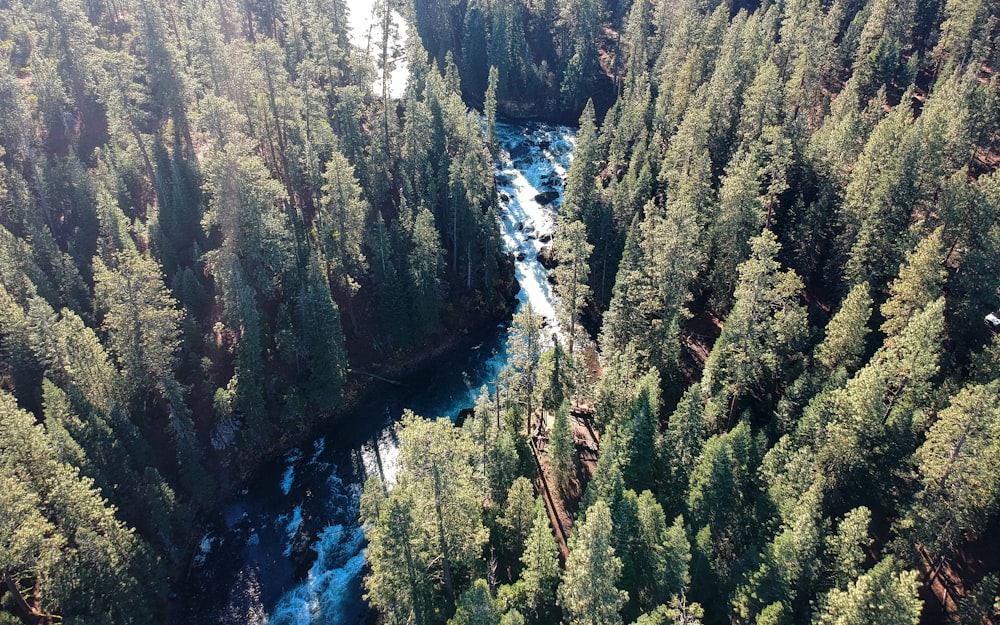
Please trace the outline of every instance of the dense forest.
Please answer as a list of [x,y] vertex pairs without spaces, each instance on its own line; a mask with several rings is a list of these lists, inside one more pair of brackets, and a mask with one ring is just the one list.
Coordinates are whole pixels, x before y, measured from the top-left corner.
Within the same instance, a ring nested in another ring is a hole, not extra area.
[[[402,450],[395,480],[368,479],[361,507],[370,542],[367,597],[386,623],[514,624],[890,624],[999,622],[1000,342],[984,317],[1000,305],[1000,182],[996,171],[1000,122],[997,3],[962,0],[719,2],[696,0],[453,2],[417,1],[417,25],[432,59],[457,64],[467,102],[495,102],[504,113],[559,118],[582,110],[552,251],[563,337],[554,344],[530,307],[517,314],[509,332],[511,363],[461,426],[409,416],[398,426]],[[596,461],[589,459],[588,426],[600,444]]]
[[[425,0],[376,2],[366,51],[353,44],[345,0],[0,0],[0,623],[152,623],[176,621],[170,597],[191,556],[198,520],[257,465],[364,395],[364,369],[383,373],[411,369],[509,310],[513,269],[501,246],[494,166],[497,116],[580,122],[552,251],[563,338],[554,343],[530,307],[517,314],[510,329],[510,364],[461,426],[408,416],[399,424],[400,470],[393,483],[369,479],[361,503],[370,544],[366,596],[385,623],[637,623],[985,623],[999,613],[1000,341],[982,319],[1000,305],[1000,88],[993,76],[1000,54],[1000,7],[987,0],[853,0],[768,2],[696,0]],[[582,460],[573,428],[590,423],[601,446],[596,462]],[[565,543],[546,503],[555,498],[574,513]],[[390,93],[388,76],[405,57],[409,72],[402,98]],[[394,10],[411,25],[404,49],[393,47]]]
[[[431,66],[416,37],[407,46],[410,78],[404,99],[392,99],[385,78],[397,62],[388,28],[366,51],[351,45],[346,2],[335,1],[108,2],[14,0],[0,3],[0,454],[0,623],[151,623],[167,621],[171,585],[190,563],[193,524],[255,466],[365,391],[352,366],[386,372],[406,368],[445,345],[456,330],[502,315],[508,304],[512,269],[501,251],[491,158],[480,118],[463,104],[455,65]],[[392,6],[380,4],[375,17],[388,24]]]

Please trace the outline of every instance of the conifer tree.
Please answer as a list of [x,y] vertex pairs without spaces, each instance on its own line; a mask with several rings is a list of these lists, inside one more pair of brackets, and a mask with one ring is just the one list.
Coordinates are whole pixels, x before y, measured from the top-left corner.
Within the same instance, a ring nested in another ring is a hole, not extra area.
[[900,266],[898,276],[889,286],[890,297],[882,306],[880,310],[886,320],[880,330],[887,335],[893,335],[900,331],[914,314],[939,297],[942,292],[942,284],[947,272],[942,265],[944,254],[942,239],[942,228],[938,228],[919,243],[913,251],[907,253],[905,262]]
[[105,312],[104,324],[129,386],[140,389],[158,387],[163,394],[173,378],[180,341],[180,327],[182,313],[164,285],[162,274],[155,262],[132,251],[118,253],[114,259],[114,268],[108,269],[100,259],[95,259],[96,298]]
[[525,477],[521,476],[515,479],[508,492],[502,515],[498,519],[498,523],[510,533],[510,541],[514,555],[519,555],[527,538],[535,512],[536,504],[536,499],[531,481]]
[[556,411],[547,449],[549,460],[555,483],[561,488],[565,488],[569,483],[575,471],[576,450],[573,435],[568,403],[565,401]]
[[845,590],[849,582],[857,579],[867,558],[867,551],[873,542],[868,533],[872,515],[869,508],[861,506],[849,511],[838,521],[836,531],[826,537],[825,546],[827,555],[829,582],[833,587]]
[[955,555],[965,541],[973,540],[985,530],[987,521],[1000,504],[1000,484],[993,469],[1000,460],[1000,403],[997,382],[986,385],[969,385],[955,395],[946,409],[941,411],[938,419],[931,427],[924,442],[913,456],[920,475],[921,490],[906,518],[916,541],[932,555],[936,575],[944,563]]
[[519,583],[523,587],[527,619],[531,623],[542,623],[555,622],[556,598],[556,589],[561,573],[558,548],[543,501],[539,498],[535,501],[534,516],[521,559],[523,569]]
[[487,581],[483,579],[477,579],[459,598],[455,615],[448,620],[448,625],[499,625],[501,616],[495,604]]
[[796,301],[803,284],[793,270],[781,270],[777,258],[779,246],[773,233],[767,230],[753,240],[751,257],[740,266],[735,305],[706,363],[702,380],[702,393],[706,400],[706,420],[711,428],[724,429],[738,413],[737,409],[748,395],[764,401],[787,380],[789,372],[802,357],[801,351],[808,329],[805,309]]
[[317,230],[321,247],[324,251],[327,260],[331,286],[345,304],[353,326],[357,328],[352,301],[367,270],[367,260],[362,249],[364,228],[369,210],[361,197],[361,189],[354,175],[354,168],[339,151],[334,151],[325,167],[323,193],[317,220]]
[[622,568],[621,559],[616,555],[612,544],[614,531],[608,505],[599,499],[587,509],[586,518],[580,523],[575,535],[563,577],[558,590],[558,602],[563,612],[565,622],[571,625],[614,625],[622,623],[619,611],[627,598],[627,593],[617,588]]
[[532,427],[535,389],[538,381],[537,376],[541,355],[541,331],[543,319],[533,311],[530,303],[526,303],[520,312],[515,314],[508,332],[508,350],[510,364],[517,380],[516,388],[512,389],[519,402],[524,404],[526,408],[528,433]]
[[585,227],[581,220],[562,224],[554,243],[553,251],[559,263],[553,272],[557,281],[556,293],[559,300],[560,318],[568,336],[568,349],[570,357],[573,357],[575,340],[579,330],[578,326],[580,314],[587,305],[590,289],[588,285],[590,255],[594,248],[588,241]]
[[898,564],[890,557],[882,560],[872,569],[850,584],[846,590],[834,589],[826,595],[820,609],[811,621],[816,625],[850,625],[877,622],[889,625],[915,625],[919,620],[922,604],[917,595],[917,571],[901,571]]

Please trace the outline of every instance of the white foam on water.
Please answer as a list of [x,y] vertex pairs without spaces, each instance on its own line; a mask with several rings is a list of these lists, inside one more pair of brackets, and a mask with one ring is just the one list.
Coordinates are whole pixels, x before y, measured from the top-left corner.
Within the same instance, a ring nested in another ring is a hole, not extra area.
[[316,463],[321,455],[324,451],[326,447],[326,441],[325,437],[313,441],[313,454],[311,458],[310,463]]
[[194,556],[193,558],[195,565],[200,566],[204,564],[211,551],[213,545],[216,541],[223,542],[219,538],[212,536],[210,532],[206,532],[199,545],[199,553]]
[[285,495],[288,495],[294,482],[295,472],[295,465],[302,457],[301,451],[297,449],[292,449],[286,456],[286,461],[288,465],[282,477],[280,484],[282,491]]
[[[515,272],[522,289],[518,296],[521,303],[530,302],[535,311],[546,318],[549,336],[559,328],[555,313],[555,297],[548,280],[548,271],[537,262],[537,254],[543,245],[538,239],[554,232],[565,178],[575,144],[574,130],[567,127],[540,125],[518,126],[498,124],[498,138],[505,151],[497,168],[498,193],[507,195],[509,200],[502,200],[502,233],[507,250],[515,254],[524,253],[525,259],[516,263]],[[280,598],[270,616],[259,621],[268,625],[337,625],[357,622],[360,608],[357,600],[365,556],[364,530],[353,525],[330,524],[321,532],[311,547],[318,554],[306,578]],[[385,427],[377,437],[359,450],[367,475],[382,475],[388,485],[395,484],[399,452],[392,427]],[[328,479],[330,501],[338,507],[335,517],[356,519],[360,484],[345,486],[334,470]],[[284,523],[288,539],[284,556],[289,557],[302,526],[302,507],[296,506],[291,514],[277,517],[276,526]],[[504,345],[487,363],[492,377],[507,363]],[[561,197],[546,207],[535,201],[535,196],[547,190],[557,190]],[[300,458],[292,459],[281,483],[286,495],[294,481],[293,467]],[[325,438],[315,441],[310,463],[315,463],[325,447]],[[352,11],[371,11],[371,4],[365,3],[367,9],[354,7]],[[479,388],[469,389],[473,400],[479,392]],[[524,231],[530,224],[535,237]]]
[[292,517],[286,526],[286,534],[288,539],[286,543],[286,547],[283,553],[285,557],[290,557],[297,536],[302,523],[302,506],[296,506],[293,510]]
[[364,532],[360,527],[346,528],[341,525],[330,525],[323,530],[312,547],[317,556],[305,580],[282,597],[266,623],[270,625],[307,625],[314,624],[335,625],[348,622],[358,606],[347,604],[345,600],[350,594],[350,587],[357,584],[364,565]]
[[398,465],[399,450],[391,427],[387,427],[381,431],[377,438],[361,447],[361,457],[367,475],[372,476],[380,475],[386,484],[390,486],[394,484]]
[[[539,251],[548,244],[540,240],[554,235],[566,172],[572,159],[575,136],[569,127],[531,126],[526,128],[498,123],[497,128],[498,143],[503,147],[496,170],[502,210],[502,235],[507,251],[524,258],[515,262],[515,273],[522,290],[518,293],[519,308],[528,302],[536,313],[542,315],[550,332],[561,334],[556,314],[556,298],[548,278],[550,272],[537,261]],[[556,190],[560,196],[549,205],[542,205],[535,199],[540,193]],[[549,144],[545,149],[540,146],[544,143]]]

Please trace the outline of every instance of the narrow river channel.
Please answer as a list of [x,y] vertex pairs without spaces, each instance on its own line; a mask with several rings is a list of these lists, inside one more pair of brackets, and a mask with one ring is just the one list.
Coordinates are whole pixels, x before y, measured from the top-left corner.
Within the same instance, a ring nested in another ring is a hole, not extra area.
[[[424,417],[455,416],[464,408],[471,407],[482,385],[490,385],[506,362],[506,325],[481,329],[481,341],[444,363],[409,378],[397,387],[388,385],[338,425],[310,443],[266,464],[241,492],[235,494],[208,527],[188,571],[182,623],[327,625],[365,623],[369,611],[363,598],[364,534],[358,522],[358,499],[365,476],[380,469],[391,478],[395,468],[396,446],[392,425],[407,408]],[[515,256],[520,305],[528,302],[556,328],[553,296],[547,270],[538,262],[537,253],[552,237],[559,200],[543,206],[535,198],[548,191],[560,194],[576,138],[572,128],[535,123],[498,123],[498,137],[503,150],[496,167],[497,188],[502,211],[502,233],[507,250]]]

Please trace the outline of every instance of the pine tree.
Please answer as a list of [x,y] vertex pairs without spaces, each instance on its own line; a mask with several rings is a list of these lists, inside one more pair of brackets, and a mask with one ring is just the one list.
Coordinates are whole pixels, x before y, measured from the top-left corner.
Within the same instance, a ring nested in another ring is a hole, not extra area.
[[515,388],[511,389],[519,402],[525,405],[528,418],[527,426],[529,434],[531,433],[534,403],[534,396],[538,380],[537,376],[541,355],[541,332],[543,319],[534,313],[530,303],[526,303],[520,312],[515,314],[508,332],[508,344],[509,362],[517,381]]
[[938,228],[919,243],[913,251],[907,253],[905,262],[900,266],[898,276],[889,286],[890,297],[882,306],[880,310],[886,320],[880,330],[889,336],[899,332],[914,314],[941,296],[943,283],[947,273],[942,264],[945,256],[942,241],[942,228]]
[[415,213],[412,226],[404,226],[408,231],[410,239],[410,251],[407,260],[407,282],[413,331],[412,340],[419,340],[437,329],[439,321],[441,278],[443,250],[440,245],[439,233],[435,226],[434,217],[425,206]]
[[361,189],[354,175],[354,168],[339,151],[334,151],[325,167],[323,193],[317,219],[317,229],[320,244],[328,261],[328,272],[331,286],[345,304],[353,327],[358,328],[352,302],[367,271],[367,260],[362,249],[365,225],[369,209],[361,197]]
[[561,489],[565,489],[574,476],[575,470],[576,451],[568,404],[565,400],[562,405],[557,409],[549,439],[547,450],[554,481]]
[[836,531],[827,536],[825,543],[827,557],[829,580],[833,587],[845,590],[849,582],[857,579],[867,558],[867,551],[873,542],[868,533],[872,515],[867,507],[861,506],[846,513],[838,522]]
[[585,0],[581,3],[564,5],[561,17],[569,33],[568,49],[565,55],[566,61],[561,87],[563,102],[569,110],[579,110],[584,95],[590,92],[598,69],[598,60],[596,52],[598,45],[598,39],[604,20],[602,13],[603,3],[592,0]]
[[[115,517],[116,510],[108,505],[90,479],[81,477],[76,469],[55,460],[55,451],[42,426],[36,423],[35,418],[17,407],[12,396],[0,392],[0,475],[3,486],[0,507],[4,513],[0,522],[0,542],[4,547],[0,556],[0,576],[6,584],[25,584],[29,589],[22,597],[21,608],[27,620],[56,616],[84,621],[100,619],[110,623],[126,623],[138,618],[145,620],[152,618],[149,589],[138,583],[139,575],[151,565],[147,545]],[[117,596],[115,588],[126,594]]]
[[180,325],[183,315],[163,283],[163,276],[155,262],[132,251],[115,254],[113,269],[108,269],[100,259],[95,260],[96,297],[104,312],[104,326],[129,384],[140,389],[158,387],[160,393],[166,395],[166,388],[173,378],[180,344]]
[[[415,536],[417,532],[411,510],[414,504],[403,495],[394,495],[370,514],[375,514],[364,519],[369,526],[366,532],[369,544],[368,555],[372,568],[371,572],[365,579],[365,596],[368,601],[394,622],[404,622],[427,623],[430,615],[428,578],[420,574],[426,564],[424,553],[414,548]],[[379,490],[381,485],[371,487]],[[371,488],[366,483],[366,492]]]
[[726,584],[735,581],[731,575],[738,558],[749,545],[754,531],[750,519],[752,514],[754,474],[750,468],[756,465],[757,449],[748,425],[744,420],[732,430],[724,434],[714,436],[706,441],[698,461],[691,475],[687,501],[691,526],[696,532],[696,564],[702,569],[693,573],[695,590],[706,599],[725,596],[729,589]]
[[522,585],[525,598],[526,613],[529,617],[528,622],[541,624],[558,621],[555,617],[556,603],[556,589],[561,573],[558,548],[543,501],[539,497],[535,503],[534,516],[521,559],[523,569],[519,583]]
[[660,446],[659,425],[660,393],[660,379],[657,371],[653,369],[639,380],[636,398],[631,402],[623,427],[628,436],[630,452],[623,468],[623,475],[627,486],[639,492],[645,491],[653,487],[659,467],[658,451]]
[[661,439],[661,455],[665,475],[663,476],[665,505],[667,512],[673,515],[681,512],[684,495],[688,490],[690,475],[697,462],[707,435],[703,419],[704,408],[701,400],[700,385],[694,383],[685,393],[668,420],[667,427]]
[[492,594],[486,580],[478,579],[459,597],[456,614],[448,621],[448,625],[499,625],[501,616],[493,599]]
[[918,149],[915,138],[908,130],[912,123],[912,113],[905,96],[902,103],[892,110],[874,129],[852,171],[839,212],[841,248],[844,254],[844,277],[851,284],[867,280],[877,290],[897,268],[904,250],[909,246],[905,228],[909,221],[915,194],[916,157]]
[[347,355],[338,307],[331,298],[329,290],[316,263],[310,263],[295,301],[295,326],[298,336],[297,354],[301,355],[309,371],[302,385],[311,404],[321,411],[330,411],[338,404],[345,381],[347,365]]
[[740,266],[735,305],[707,361],[702,377],[702,393],[706,400],[706,420],[714,429],[725,429],[727,423],[731,423],[746,397],[751,396],[764,401],[787,381],[789,373],[802,356],[801,352],[808,329],[805,309],[796,301],[803,284],[793,270],[781,270],[776,257],[780,248],[773,233],[766,231],[753,240],[751,257]]
[[553,272],[557,282],[556,292],[559,304],[560,319],[567,332],[569,356],[573,357],[575,340],[578,332],[579,316],[587,304],[590,289],[588,285],[590,255],[594,248],[587,240],[586,228],[580,220],[562,224],[558,230],[553,246],[553,252],[559,263]]
[[890,558],[886,558],[849,585],[846,590],[834,589],[825,596],[820,610],[813,619],[814,625],[851,625],[876,622],[892,625],[915,625],[919,620],[922,602],[917,595],[918,584],[916,571],[900,571],[897,563]]
[[860,283],[852,288],[842,303],[840,309],[827,324],[824,339],[816,348],[813,356],[818,378],[833,381],[840,380],[854,371],[862,360],[869,331],[867,325],[872,309],[872,302],[867,283]]
[[937,574],[944,563],[955,555],[962,544],[981,535],[986,528],[987,521],[1000,505],[1000,484],[993,469],[1000,460],[1000,385],[995,382],[987,385],[968,385],[954,396],[927,433],[927,438],[913,456],[920,476],[921,489],[907,517],[906,526],[911,526],[914,539],[933,556],[933,574]]
[[[486,144],[490,151],[490,155],[497,155],[499,147],[498,144],[496,126],[497,106],[498,72],[495,66],[489,66],[488,85],[485,93],[483,109],[486,127]],[[470,2],[470,6],[474,3]]]
[[537,503],[533,487],[530,480],[522,476],[515,479],[507,494],[503,512],[497,519],[498,523],[509,532],[511,551],[515,557],[519,556],[529,532]]
[[622,623],[619,611],[627,599],[627,593],[617,588],[622,568],[621,559],[616,555],[612,545],[614,532],[609,506],[600,499],[587,509],[586,517],[579,525],[567,560],[566,569],[558,590],[558,602],[563,611],[565,622],[571,625],[614,625]]
[[542,354],[539,365],[539,377],[542,381],[541,396],[541,409],[554,412],[559,409],[565,400],[569,400],[574,388],[574,377],[575,370],[574,363],[569,359],[560,342],[556,339],[552,349]]

